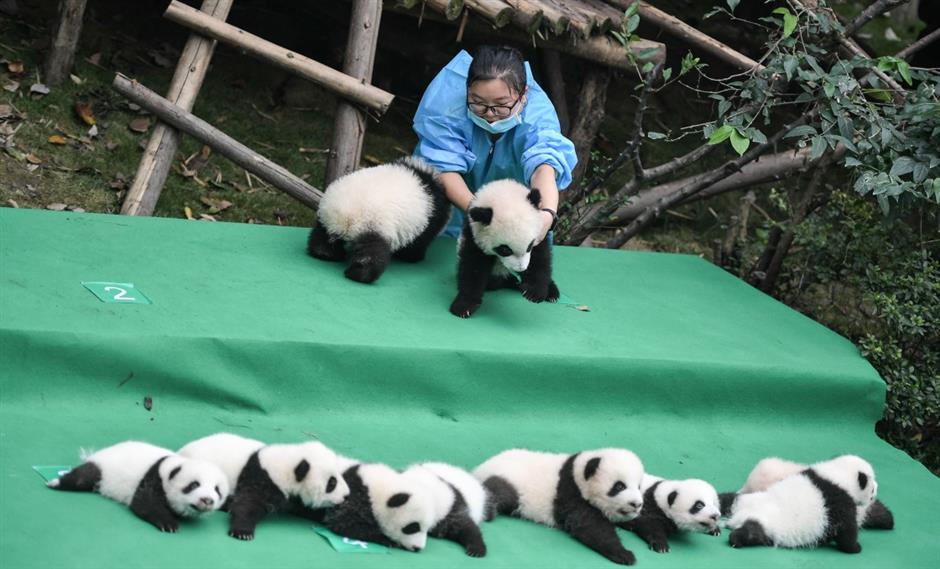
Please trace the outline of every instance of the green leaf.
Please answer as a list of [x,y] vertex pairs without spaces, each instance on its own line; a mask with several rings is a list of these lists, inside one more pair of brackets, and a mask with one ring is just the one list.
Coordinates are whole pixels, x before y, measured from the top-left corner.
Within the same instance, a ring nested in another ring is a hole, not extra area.
[[655,66],[652,62],[646,62],[641,69],[641,71],[645,74],[650,72]]
[[910,65],[905,61],[899,60],[897,64],[897,69],[899,73],[908,85],[912,85],[912,79],[910,69]]
[[629,34],[632,34],[637,28],[639,24],[640,20],[639,15],[634,14],[627,19],[624,30]]
[[724,116],[727,111],[729,110],[732,105],[731,101],[725,100],[721,100],[718,105],[718,117]]
[[783,138],[791,138],[800,137],[808,135],[816,135],[817,133],[816,129],[809,125],[802,125],[794,128],[789,131]]
[[659,53],[659,48],[645,48],[640,50],[638,54],[639,59],[649,59],[655,56]]
[[663,70],[662,74],[662,78],[664,82],[669,80],[671,76],[672,72],[672,68],[667,68]]
[[786,75],[788,81],[792,79],[794,71],[798,68],[799,62],[798,58],[791,55],[787,55],[784,59],[784,63],[783,64]]
[[916,162],[912,159],[908,157],[900,157],[894,161],[894,162],[889,173],[890,176],[902,176],[912,172],[915,168]]
[[628,19],[632,16],[637,13],[639,6],[639,1],[638,1],[628,6],[624,13],[624,18]]
[[825,94],[828,98],[832,98],[835,92],[835,85],[828,81],[823,82],[823,89]]
[[782,15],[783,19],[783,38],[789,37],[796,28],[798,20],[797,16],[793,15],[788,9],[781,7],[772,11],[772,13]]
[[622,44],[620,45],[626,46],[627,42],[627,40],[625,36],[619,32],[617,31],[613,31],[613,30],[609,32],[618,40],[618,42]]
[[821,156],[825,151],[827,147],[826,140],[820,136],[816,136],[812,138],[811,147],[810,158],[815,159]]
[[649,131],[648,133],[647,131],[647,137],[652,140],[657,140],[662,139],[666,137],[666,134],[658,132],[653,131]]
[[708,141],[708,145],[714,145],[722,142],[727,139],[731,136],[732,132],[735,132],[735,128],[729,125],[724,125],[714,131],[710,137]]
[[741,0],[726,0],[727,4],[729,6],[731,13],[732,11],[733,13],[736,8],[740,1]]
[[744,154],[750,145],[750,140],[741,134],[738,129],[732,129],[730,136],[730,141],[732,146],[739,156]]

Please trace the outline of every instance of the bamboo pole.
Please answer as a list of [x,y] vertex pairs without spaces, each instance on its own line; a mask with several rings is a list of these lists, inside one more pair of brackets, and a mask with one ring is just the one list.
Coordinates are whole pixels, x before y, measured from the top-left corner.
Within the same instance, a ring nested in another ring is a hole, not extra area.
[[116,91],[155,115],[164,122],[190,135],[213,148],[217,152],[248,171],[311,208],[316,208],[323,194],[318,190],[292,174],[284,168],[274,163],[187,111],[161,97],[156,93],[121,74],[116,74],[112,85]]
[[273,64],[281,68],[317,83],[356,103],[361,104],[379,113],[385,113],[395,96],[371,85],[365,85],[353,78],[307,57],[292,52],[238,28],[214,19],[191,7],[173,0],[163,15],[168,19],[224,43],[234,46],[248,54]]
[[[140,162],[133,182],[122,205],[121,213],[125,215],[149,216],[153,214],[178,148],[179,133],[168,125],[158,122],[155,126]],[[165,98],[188,112],[192,109],[206,75],[216,42],[194,33],[188,37]],[[203,0],[201,11],[221,21],[226,19],[234,0]]]
[[77,46],[81,33],[83,16],[86,5],[86,0],[60,0],[55,28],[52,34],[51,48],[45,63],[44,81],[47,86],[56,86],[66,79],[72,67]]
[[[343,68],[344,73],[367,84],[371,82],[382,11],[382,0],[354,0],[351,15]],[[340,100],[334,120],[333,139],[327,164],[324,186],[329,185],[334,180],[356,169],[359,164],[364,136],[367,124],[365,114],[353,105]]]

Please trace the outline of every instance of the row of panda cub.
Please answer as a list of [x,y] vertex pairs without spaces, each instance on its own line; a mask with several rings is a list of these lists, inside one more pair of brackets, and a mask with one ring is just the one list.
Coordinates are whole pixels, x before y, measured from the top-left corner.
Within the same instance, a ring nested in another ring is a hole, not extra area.
[[[446,226],[451,210],[439,172],[418,157],[406,157],[387,164],[361,169],[342,176],[328,186],[318,207],[317,221],[308,238],[307,253],[313,257],[328,261],[347,261],[346,278],[362,283],[372,283],[382,275],[392,258],[411,263],[422,261],[430,244]],[[490,181],[477,191],[469,207],[458,243],[457,294],[450,306],[450,313],[467,319],[482,305],[484,291],[502,288],[518,289],[530,302],[557,301],[561,293],[552,279],[550,243],[547,239],[540,242],[543,224],[541,192],[510,179]]]
[[858,527],[892,529],[894,517],[876,497],[877,485],[871,465],[857,456],[846,455],[808,466],[771,457],[759,462],[739,491],[720,495],[703,479],[668,480],[644,472],[642,461],[628,449],[609,448],[565,454],[513,449],[496,454],[470,473],[456,466],[434,462],[415,464],[400,472],[384,464],[363,462],[336,454],[322,443],[272,444],[220,432],[186,444],[178,453],[142,442],[126,441],[83,457],[83,463],[48,484],[57,490],[94,491],[129,506],[136,515],[165,532],[177,532],[180,517],[195,517],[221,508],[230,514],[229,536],[244,540],[253,540],[256,527],[270,512],[290,512],[319,522],[346,537],[417,551],[424,549],[428,536],[455,541],[473,558],[487,554],[479,524],[501,514],[523,518],[562,530],[611,561],[627,565],[635,563],[635,555],[623,546],[614,528],[619,527],[634,532],[656,552],[669,552],[668,537],[681,530],[719,535],[721,524],[730,529],[731,546],[813,547],[834,541],[840,551],[858,553]]

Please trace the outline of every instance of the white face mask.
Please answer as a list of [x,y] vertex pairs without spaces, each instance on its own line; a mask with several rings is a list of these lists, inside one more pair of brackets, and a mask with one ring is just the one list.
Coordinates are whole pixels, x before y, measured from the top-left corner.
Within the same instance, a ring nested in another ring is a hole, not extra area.
[[521,110],[517,113],[508,117],[491,123],[474,113],[468,107],[467,114],[471,121],[478,126],[488,132],[494,134],[499,134],[504,133],[523,123]]

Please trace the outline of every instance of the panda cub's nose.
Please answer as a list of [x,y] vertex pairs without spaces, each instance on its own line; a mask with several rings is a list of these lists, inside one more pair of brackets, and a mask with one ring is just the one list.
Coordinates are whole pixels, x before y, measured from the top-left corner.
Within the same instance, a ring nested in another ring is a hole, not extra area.
[[214,502],[213,498],[209,497],[203,497],[199,500],[201,508],[204,509],[208,509],[212,507],[214,503]]
[[628,503],[628,504],[635,509],[639,509],[642,507],[643,503],[642,501],[632,501]]
[[710,519],[711,519],[716,522],[719,520],[719,514],[717,513],[710,515]]

